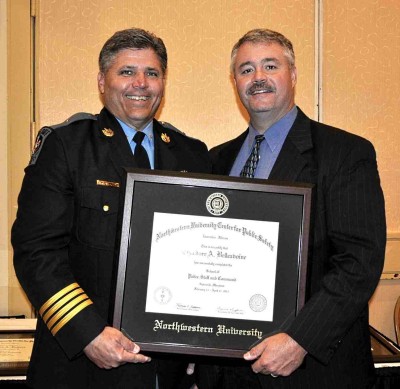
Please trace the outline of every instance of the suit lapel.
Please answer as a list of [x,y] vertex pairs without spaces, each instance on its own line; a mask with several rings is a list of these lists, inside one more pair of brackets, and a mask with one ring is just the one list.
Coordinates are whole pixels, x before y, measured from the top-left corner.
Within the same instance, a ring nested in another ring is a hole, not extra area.
[[[99,130],[98,135],[109,146],[109,155],[115,168],[123,178],[124,172],[123,167],[137,167],[135,160],[125,134],[118,122],[113,115],[104,107],[99,116]],[[176,170],[178,162],[173,152],[175,146],[175,142],[172,134],[165,129],[155,120],[153,122],[153,129],[155,149],[155,169],[172,170]],[[106,136],[107,132],[103,129],[112,129],[113,136]]]
[[[99,116],[99,137],[103,139],[104,142],[107,142],[109,149],[109,156],[115,168],[121,177],[124,177],[124,172],[123,167],[137,167],[130,147],[125,134],[115,117],[109,113],[107,109],[103,108]],[[112,130],[112,136],[107,136],[107,129]]]
[[291,128],[270,174],[269,179],[275,180],[298,181],[301,173],[307,165],[313,166],[313,162],[309,159],[313,156],[309,151],[313,148],[310,123],[310,119],[299,109],[296,119]]
[[[249,130],[248,129],[236,138],[226,144],[226,146],[222,145],[216,161],[213,161],[213,174],[229,175],[234,162],[242,146],[242,145],[246,138]],[[212,160],[214,155],[211,155]]]
[[172,134],[160,125],[157,120],[153,120],[153,128],[155,151],[155,169],[164,170],[170,170],[172,171],[177,170],[178,162],[176,157],[173,152],[173,149],[176,145]]
[[[312,182],[313,171],[314,171],[313,153],[310,152],[313,147],[311,132],[311,121],[298,107],[298,114],[294,123],[290,130],[272,170],[270,174],[269,179],[273,180],[300,181]],[[224,145],[219,146],[220,150],[216,157],[217,161],[214,161],[214,173],[219,174],[229,174],[235,160],[248,133],[248,129],[238,137]],[[303,173],[306,166],[310,166],[310,172],[307,168],[308,173]]]

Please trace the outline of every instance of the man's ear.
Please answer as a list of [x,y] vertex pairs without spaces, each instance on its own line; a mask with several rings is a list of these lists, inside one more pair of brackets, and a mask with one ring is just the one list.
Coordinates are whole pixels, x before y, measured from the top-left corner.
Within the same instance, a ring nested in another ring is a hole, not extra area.
[[100,72],[99,71],[97,78],[98,84],[98,88],[101,94],[105,93],[104,92],[105,77],[104,73]]
[[297,68],[295,66],[291,69],[291,74],[292,84],[293,88],[296,84],[297,82]]

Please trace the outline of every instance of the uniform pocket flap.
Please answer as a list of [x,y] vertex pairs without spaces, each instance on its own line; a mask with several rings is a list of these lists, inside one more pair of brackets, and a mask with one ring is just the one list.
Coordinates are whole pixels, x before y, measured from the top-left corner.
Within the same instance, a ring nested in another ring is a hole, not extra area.
[[106,214],[113,214],[118,212],[118,208],[119,192],[118,188],[83,188],[82,190],[81,207],[93,209]]

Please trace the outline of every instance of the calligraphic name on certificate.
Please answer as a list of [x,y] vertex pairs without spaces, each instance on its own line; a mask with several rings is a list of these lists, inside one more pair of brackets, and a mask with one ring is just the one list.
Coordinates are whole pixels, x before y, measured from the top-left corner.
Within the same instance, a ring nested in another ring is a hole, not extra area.
[[279,226],[278,222],[209,217],[155,212],[154,216],[146,302],[146,312],[265,321],[273,321]]

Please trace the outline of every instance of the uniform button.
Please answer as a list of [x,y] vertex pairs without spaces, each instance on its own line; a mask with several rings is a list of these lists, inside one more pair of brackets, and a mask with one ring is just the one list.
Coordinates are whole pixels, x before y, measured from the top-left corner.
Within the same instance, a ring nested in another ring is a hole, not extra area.
[[104,212],[108,212],[109,210],[109,205],[103,205],[103,210]]

